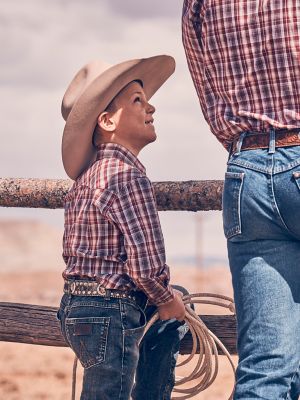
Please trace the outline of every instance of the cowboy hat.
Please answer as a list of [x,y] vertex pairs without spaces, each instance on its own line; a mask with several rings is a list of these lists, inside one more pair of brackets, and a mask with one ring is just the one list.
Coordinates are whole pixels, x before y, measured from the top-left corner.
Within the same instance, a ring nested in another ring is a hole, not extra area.
[[137,79],[142,82],[144,91],[148,101],[153,95],[175,70],[175,61],[171,56],[163,55],[148,58],[129,60],[112,66],[101,61],[94,61],[81,68],[72,80],[66,91],[62,101],[61,109],[63,118],[66,122],[64,129],[62,141],[62,158],[64,167],[66,172],[70,178],[75,180],[83,171],[87,169],[95,157],[96,150],[92,143],[92,136],[97,123],[98,116],[102,113],[117,94],[129,83]]

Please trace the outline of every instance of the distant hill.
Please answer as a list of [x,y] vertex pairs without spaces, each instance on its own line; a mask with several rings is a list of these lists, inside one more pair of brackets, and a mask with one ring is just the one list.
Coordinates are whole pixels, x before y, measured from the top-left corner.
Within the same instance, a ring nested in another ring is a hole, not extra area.
[[62,270],[64,264],[61,256],[62,250],[62,233],[59,229],[41,222],[33,220],[16,220],[0,219],[0,249],[1,253],[0,264],[0,272],[19,271],[21,272],[37,270]]

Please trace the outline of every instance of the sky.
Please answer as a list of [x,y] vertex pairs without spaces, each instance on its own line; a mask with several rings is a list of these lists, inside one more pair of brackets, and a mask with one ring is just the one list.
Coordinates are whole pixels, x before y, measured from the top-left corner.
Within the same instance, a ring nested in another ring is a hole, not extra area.
[[[172,55],[176,61],[176,72],[153,97],[150,102],[156,106],[155,123],[158,140],[141,151],[139,157],[152,181],[223,179],[227,156],[226,152],[211,133],[202,115],[197,96],[188,70],[181,38],[181,18],[182,0],[0,0],[0,144],[0,177],[67,179],[61,160],[61,140],[64,123],[60,113],[61,100],[69,83],[77,71],[89,61],[99,59],[112,64],[129,59],[146,57],[162,54]],[[159,212],[165,240],[168,260],[173,261],[201,257],[207,263],[213,258],[226,261],[226,243],[223,236],[221,212]],[[0,218],[34,218],[63,228],[63,210],[16,209],[0,208]]]

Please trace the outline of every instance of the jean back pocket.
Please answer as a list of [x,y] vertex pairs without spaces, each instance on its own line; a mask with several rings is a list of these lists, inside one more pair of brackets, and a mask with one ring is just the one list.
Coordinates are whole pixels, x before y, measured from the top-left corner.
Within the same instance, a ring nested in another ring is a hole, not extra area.
[[226,172],[225,177],[224,189],[223,194],[223,221],[224,233],[227,239],[229,239],[234,236],[241,234],[241,212],[240,208],[242,187],[243,185],[244,173],[232,172]]
[[107,340],[110,321],[110,317],[87,317],[85,318],[66,318],[65,324],[66,334],[68,341],[68,343],[77,356],[84,368],[89,368],[97,364],[99,364],[105,361],[105,357],[107,344]]

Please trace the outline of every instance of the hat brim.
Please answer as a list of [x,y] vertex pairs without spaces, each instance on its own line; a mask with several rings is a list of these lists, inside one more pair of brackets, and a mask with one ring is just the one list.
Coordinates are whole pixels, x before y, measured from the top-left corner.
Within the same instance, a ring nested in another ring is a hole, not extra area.
[[143,59],[131,60],[112,66],[93,80],[81,95],[74,105],[68,117],[64,128],[62,142],[62,158],[64,167],[67,174],[71,179],[75,180],[82,172],[88,168],[90,164],[95,158],[95,154],[96,150],[92,144],[92,138],[99,114],[105,110],[108,105],[112,100],[126,85],[134,80],[141,80],[146,97],[149,100],[175,70],[175,61],[172,56],[163,55]]

